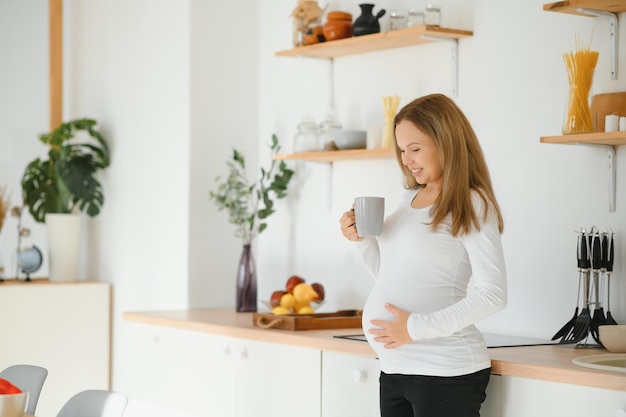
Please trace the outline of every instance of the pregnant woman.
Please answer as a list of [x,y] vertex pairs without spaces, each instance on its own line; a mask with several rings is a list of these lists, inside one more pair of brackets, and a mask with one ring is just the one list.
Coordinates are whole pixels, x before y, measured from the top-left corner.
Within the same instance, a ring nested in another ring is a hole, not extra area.
[[407,189],[399,207],[385,219],[382,234],[377,237],[359,237],[353,210],[345,211],[340,220],[342,234],[349,240],[355,242],[365,263],[376,280],[363,310],[363,328],[370,344],[378,355],[381,367],[380,384],[381,417],[478,417],[490,375],[491,363],[484,340],[475,323],[503,309],[506,304],[506,274],[501,239],[503,219],[493,191],[489,172],[477,137],[465,115],[452,100],[440,93],[417,98],[401,109],[395,118],[395,152]]

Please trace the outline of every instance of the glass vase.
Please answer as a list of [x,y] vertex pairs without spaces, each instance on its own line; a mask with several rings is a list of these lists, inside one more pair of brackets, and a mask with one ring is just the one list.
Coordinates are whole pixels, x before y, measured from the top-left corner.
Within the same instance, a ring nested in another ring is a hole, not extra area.
[[562,134],[570,134],[595,132],[595,124],[592,117],[591,111],[593,71],[590,71],[584,74],[576,74],[577,69],[572,69],[573,73],[570,73],[570,79],[567,102],[564,117],[562,129]]
[[257,312],[257,284],[255,263],[252,253],[251,244],[244,244],[243,251],[240,260],[237,275],[236,304],[236,312]]

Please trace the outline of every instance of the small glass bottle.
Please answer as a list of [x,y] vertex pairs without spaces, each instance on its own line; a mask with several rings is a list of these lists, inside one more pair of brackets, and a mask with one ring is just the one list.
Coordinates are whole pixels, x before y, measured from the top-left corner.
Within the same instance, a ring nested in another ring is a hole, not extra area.
[[318,134],[318,126],[311,117],[303,117],[303,118],[297,127],[298,130],[294,138],[294,152],[298,153],[301,152],[306,152],[319,151],[321,147]]

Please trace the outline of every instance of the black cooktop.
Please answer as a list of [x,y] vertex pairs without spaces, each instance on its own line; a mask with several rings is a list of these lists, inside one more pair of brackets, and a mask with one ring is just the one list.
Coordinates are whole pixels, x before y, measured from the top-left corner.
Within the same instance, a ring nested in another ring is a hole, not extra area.
[[[488,333],[483,333],[483,337],[484,337],[488,348],[503,347],[530,346],[558,344],[558,341],[553,341],[545,339],[519,336],[507,335]],[[339,338],[360,341],[367,341],[364,334],[353,334],[349,335],[342,335],[334,336],[335,338]]]

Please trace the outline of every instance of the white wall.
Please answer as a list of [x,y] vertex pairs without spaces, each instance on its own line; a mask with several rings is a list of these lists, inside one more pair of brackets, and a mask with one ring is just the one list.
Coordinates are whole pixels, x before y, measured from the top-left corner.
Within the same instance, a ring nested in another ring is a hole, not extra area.
[[[124,377],[124,337],[121,315],[123,311],[225,306],[234,308],[234,280],[241,244],[233,236],[234,229],[208,199],[214,176],[223,172],[233,146],[244,150],[253,165],[268,166],[268,140],[275,132],[288,152],[298,120],[306,114],[321,122],[330,106],[328,61],[275,57],[274,51],[291,48],[291,12],[296,0],[264,0],[241,3],[168,0],[66,0],[66,101],[65,118],[88,116],[98,119],[111,143],[113,164],[103,176],[106,201],[102,216],[87,221],[86,250],[81,277],[114,283],[114,388]],[[570,317],[575,306],[578,273],[575,264],[575,229],[594,225],[616,229],[617,261],[613,280],[611,309],[619,322],[626,323],[624,225],[626,206],[626,146],[617,149],[617,212],[607,212],[606,152],[596,148],[539,144],[539,136],[559,134],[568,87],[562,54],[573,50],[575,34],[587,41],[593,32],[592,48],[601,52],[593,88],[595,93],[626,91],[626,53],[620,56],[619,80],[610,80],[608,66],[608,26],[604,20],[543,12],[541,1],[443,1],[443,25],[474,31],[474,36],[460,41],[458,102],[471,120],[484,148],[507,225],[504,238],[510,289],[509,308],[481,325],[487,330],[548,338]],[[351,245],[340,236],[337,220],[356,194],[386,195],[391,211],[402,192],[396,165],[390,160],[327,164],[291,163],[298,173],[289,197],[281,202],[255,247],[259,273],[259,299],[265,299],[293,273],[326,285],[329,310],[361,307],[371,284]],[[38,38],[46,35],[46,12],[35,12],[17,0],[1,0],[0,5],[0,56],[12,57],[1,64],[0,125],[0,182],[17,189],[25,163],[42,152],[35,136],[47,130],[47,44]],[[402,105],[417,96],[436,91],[450,93],[450,53],[447,44],[430,44],[336,59],[334,65],[336,112],[346,128],[362,128],[382,123],[381,95],[400,94]],[[358,14],[357,0],[344,0],[330,5]],[[37,226],[31,240],[45,248],[45,228]],[[402,8],[406,2],[388,0],[379,7]],[[626,30],[622,26],[619,44],[626,45]]]
[[[0,186],[6,186],[10,196],[11,205],[18,205],[21,198],[20,180],[27,164],[37,157],[45,157],[46,149],[39,141],[37,135],[49,131],[48,104],[48,17],[47,0],[34,0],[27,6],[17,0],[0,0]],[[17,218],[8,216],[0,234],[0,262],[4,263],[6,276],[13,278],[16,274],[16,267],[13,254],[17,246]],[[31,230],[31,236],[21,242],[23,247],[35,244],[46,251],[44,227],[35,223],[30,215],[24,215],[22,226]],[[47,263],[45,259],[41,272],[47,274]]]
[[[475,36],[459,41],[459,94],[456,100],[468,116],[481,140],[506,222],[503,238],[509,277],[509,305],[504,312],[480,324],[484,330],[549,338],[570,318],[575,306],[578,277],[575,249],[577,228],[594,226],[616,229],[617,262],[612,283],[611,309],[619,322],[626,322],[624,235],[624,216],[626,212],[625,164],[626,148],[617,148],[617,212],[608,213],[607,176],[607,152],[589,147],[539,144],[540,136],[559,135],[568,90],[566,69],[561,55],[574,50],[576,34],[587,43],[593,34],[592,49],[600,52],[593,88],[594,93],[626,91],[626,53],[620,56],[619,80],[610,80],[608,21],[542,11],[543,1],[476,1],[470,2],[442,1],[442,26],[473,30]],[[260,298],[266,297],[294,272],[309,280],[322,282],[327,287],[328,301],[324,309],[361,307],[371,284],[352,248],[339,234],[338,219],[358,194],[377,194],[388,197],[388,211],[394,208],[402,188],[395,161],[340,162],[330,165],[298,162],[298,175],[292,196],[260,240]],[[345,128],[360,129],[383,122],[381,95],[401,95],[401,106],[418,96],[434,92],[451,93],[450,47],[436,43],[334,59],[335,101],[339,118]],[[290,20],[283,18],[295,2],[267,0],[261,6],[261,132],[277,131],[288,147],[302,115],[311,115],[320,122],[328,110],[328,62],[321,60],[274,57],[274,51],[290,48]],[[329,10],[340,9],[359,15],[358,1],[331,1]],[[377,7],[403,11],[406,1],[377,1]],[[626,32],[622,24],[619,37],[624,46]]]

